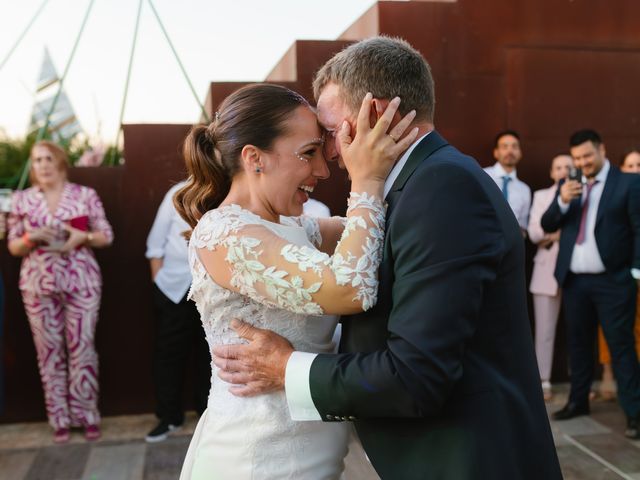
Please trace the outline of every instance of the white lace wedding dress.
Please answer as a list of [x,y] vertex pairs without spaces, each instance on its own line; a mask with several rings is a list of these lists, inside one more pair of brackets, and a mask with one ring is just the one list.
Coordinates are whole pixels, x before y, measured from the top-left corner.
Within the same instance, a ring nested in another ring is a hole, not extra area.
[[[197,303],[209,346],[243,342],[229,326],[230,319],[239,318],[261,328],[269,329],[287,338],[296,350],[311,352],[332,352],[334,347],[332,338],[338,317],[325,315],[323,289],[330,293],[327,283],[339,286],[367,309],[374,304],[377,291],[377,275],[384,232],[384,210],[379,201],[365,195],[352,194],[345,230],[334,255],[328,256],[315,248],[323,242],[318,222],[308,217],[282,218],[280,224],[269,222],[235,205],[226,206],[206,213],[193,231],[189,251],[193,282],[189,296]],[[229,479],[303,479],[316,480],[340,478],[352,428],[349,423],[295,422],[290,419],[284,391],[248,398],[234,397],[228,390],[230,385],[217,377],[217,368],[212,363],[212,382],[207,409],[200,419],[187,453],[180,480]],[[198,249],[222,251],[235,291],[224,288],[215,283],[201,262]],[[367,462],[361,449],[354,462]]]

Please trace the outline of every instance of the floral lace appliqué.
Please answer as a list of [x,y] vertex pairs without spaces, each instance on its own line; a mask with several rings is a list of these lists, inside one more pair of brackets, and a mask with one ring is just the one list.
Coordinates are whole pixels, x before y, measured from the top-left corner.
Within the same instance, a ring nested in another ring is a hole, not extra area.
[[[191,240],[193,247],[214,250],[218,245],[227,249],[225,261],[231,268],[231,285],[241,293],[263,304],[302,314],[319,315],[324,314],[324,309],[314,298],[314,294],[318,293],[329,276],[334,285],[353,289],[353,300],[361,303],[363,309],[369,309],[375,304],[377,292],[377,271],[380,261],[384,235],[385,208],[379,198],[365,194],[351,193],[345,227],[333,257],[311,247],[286,241],[271,231],[268,223],[256,215],[235,205],[227,206],[208,213],[200,221]],[[305,221],[307,237],[321,240],[316,221],[307,217],[298,217],[295,221],[300,226]],[[272,243],[274,237],[285,244],[278,249],[280,261],[264,253],[265,241]]]

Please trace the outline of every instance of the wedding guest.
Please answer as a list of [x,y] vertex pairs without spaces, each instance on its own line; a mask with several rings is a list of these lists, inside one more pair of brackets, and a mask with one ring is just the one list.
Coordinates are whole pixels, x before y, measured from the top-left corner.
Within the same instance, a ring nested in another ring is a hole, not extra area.
[[552,392],[550,380],[556,327],[561,305],[561,292],[553,275],[559,248],[558,241],[560,237],[560,232],[548,233],[544,232],[539,220],[555,198],[560,180],[566,178],[572,163],[572,159],[569,155],[563,154],[555,157],[552,161],[550,172],[550,176],[554,183],[551,187],[539,190],[534,193],[532,206],[529,218],[528,232],[530,240],[538,247],[534,262],[533,270],[530,285],[530,292],[532,293],[535,319],[535,341],[536,353],[544,397],[548,402],[552,397]]
[[330,209],[322,202],[314,199],[310,197],[303,205],[303,213],[311,217],[320,218],[327,218],[331,217]]
[[[611,364],[611,355],[601,327],[599,327],[598,332],[599,356],[599,360],[603,367],[602,379],[599,390],[601,397],[605,400],[614,400],[616,396],[616,386],[613,371]],[[625,173],[640,173],[640,150],[633,148],[623,155],[620,164],[621,171]],[[637,300],[635,327],[634,329],[636,345],[636,352],[640,354],[640,293]]]
[[565,420],[581,415],[589,415],[589,394],[594,372],[594,354],[597,326],[601,324],[612,354],[612,366],[618,382],[618,398],[627,418],[626,437],[640,440],[640,371],[633,338],[637,284],[640,274],[640,257],[638,247],[640,240],[640,177],[623,173],[607,159],[605,147],[599,134],[592,130],[580,130],[570,137],[571,154],[575,165],[582,170],[583,180],[569,179],[560,186],[557,198],[542,217],[541,223],[545,231],[552,232],[562,228],[555,276],[563,290],[563,302],[569,347],[571,374],[571,389],[567,404],[552,415],[555,420]]
[[14,194],[9,219],[8,248],[11,254],[23,258],[20,273],[19,286],[35,344],[49,422],[54,430],[54,442],[63,443],[69,440],[71,427],[84,427],[86,440],[97,440],[100,436],[100,415],[98,409],[98,357],[93,343],[100,302],[102,281],[99,267],[91,249],[109,246],[113,239],[112,229],[106,218],[101,200],[93,189],[67,181],[68,158],[64,150],[54,143],[42,140],[32,147],[30,176],[32,187]]
[[484,169],[494,180],[502,192],[513,212],[524,235],[528,226],[528,218],[531,202],[531,191],[529,187],[517,177],[516,167],[522,158],[522,153],[519,134],[512,130],[505,130],[498,133],[495,137],[493,155],[497,162],[492,166]]
[[625,153],[622,158],[621,165],[621,170],[626,173],[640,173],[640,150],[635,148]]
[[200,318],[194,302],[186,298],[192,279],[188,259],[187,241],[182,234],[191,228],[180,216],[174,207],[173,196],[186,182],[180,182],[167,191],[158,210],[152,227],[148,235],[146,256],[149,260],[153,285],[153,300],[155,323],[153,374],[155,390],[156,412],[159,422],[145,437],[146,442],[153,443],[165,440],[170,433],[180,428],[184,421],[183,389],[188,370],[188,362],[193,351],[195,356],[194,381],[194,402],[197,413],[201,415],[207,407],[211,373],[210,365],[211,359]]

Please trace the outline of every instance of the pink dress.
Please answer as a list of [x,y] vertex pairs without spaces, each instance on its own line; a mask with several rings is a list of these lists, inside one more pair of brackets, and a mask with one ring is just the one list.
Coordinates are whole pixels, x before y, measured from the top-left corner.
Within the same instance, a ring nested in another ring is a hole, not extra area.
[[[63,253],[36,248],[22,259],[19,284],[37,352],[49,423],[56,429],[100,424],[100,416],[97,408],[98,392],[98,360],[94,345],[94,336],[98,315],[102,282],[99,267],[91,249],[84,245],[68,253]],[[106,218],[102,204],[94,189],[66,182],[56,212],[50,213],[44,194],[37,186],[15,193],[12,200],[12,211],[9,217],[8,241],[20,238],[24,233],[46,226],[59,230],[58,243],[64,243],[65,233],[62,227],[65,223],[83,230],[102,233],[111,241],[113,237],[112,229]]]

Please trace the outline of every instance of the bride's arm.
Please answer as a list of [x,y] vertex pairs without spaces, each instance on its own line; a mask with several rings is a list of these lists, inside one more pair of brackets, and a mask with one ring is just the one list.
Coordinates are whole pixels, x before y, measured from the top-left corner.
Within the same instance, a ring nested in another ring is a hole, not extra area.
[[325,253],[330,253],[334,251],[341,237],[346,225],[346,217],[336,217],[318,219],[319,229],[321,234],[322,242],[318,248]]
[[[415,110],[406,115],[387,133],[400,103],[400,98],[393,99],[372,128],[370,122],[371,116],[372,96],[369,92],[364,99],[357,120],[356,131],[351,139],[349,122],[344,121],[338,133],[340,151],[352,181],[345,228],[332,256],[312,248],[292,244],[271,232],[267,227],[254,221],[246,223],[231,222],[208,226],[201,230],[199,223],[195,232],[195,243],[200,259],[210,275],[218,284],[266,304],[305,314],[347,314],[369,309],[375,304],[378,284],[377,276],[384,236],[385,207],[382,200],[384,182],[397,157],[410,146],[418,133],[417,127],[401,138],[415,116]],[[218,232],[212,242],[211,232]],[[214,216],[202,217],[211,220]]]
[[210,232],[215,229],[215,225],[207,226],[206,222],[218,223],[221,219],[214,216],[205,217],[194,233],[192,240],[198,250],[199,257],[212,279],[221,286],[248,296],[257,301],[298,313],[313,314],[344,314],[358,312],[370,308],[375,304],[377,292],[377,275],[384,235],[385,210],[376,187],[373,193],[351,193],[346,222],[332,256],[315,249],[290,243],[261,224],[243,224],[228,232],[216,242],[211,242]]

